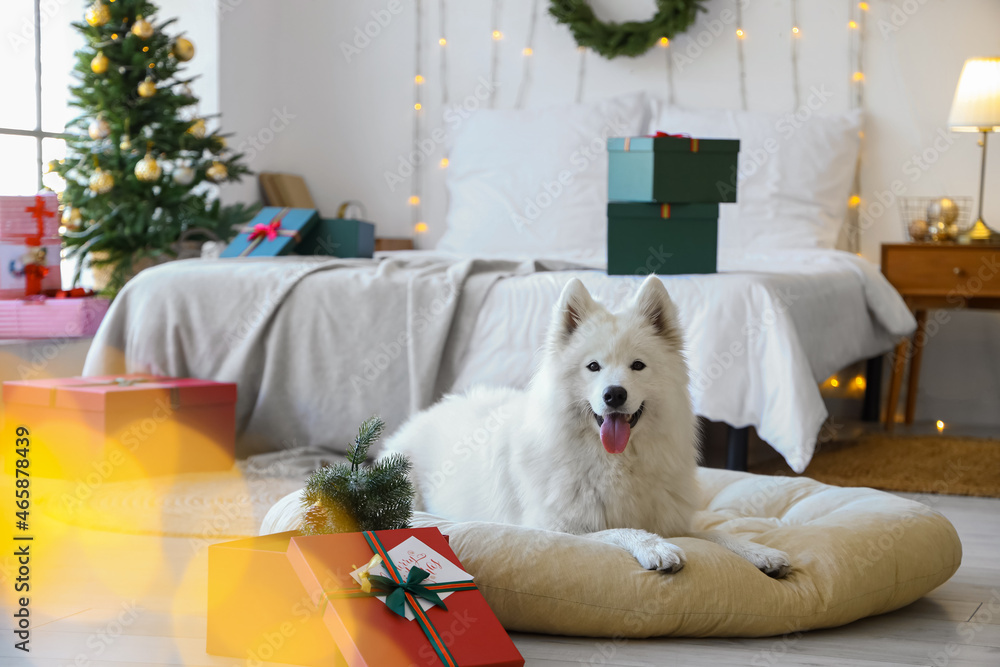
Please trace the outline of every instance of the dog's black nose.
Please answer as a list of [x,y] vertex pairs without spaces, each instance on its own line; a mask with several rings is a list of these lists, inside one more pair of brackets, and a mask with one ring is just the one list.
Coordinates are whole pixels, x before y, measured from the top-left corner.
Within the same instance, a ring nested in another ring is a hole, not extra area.
[[606,388],[603,395],[603,398],[606,405],[612,408],[619,408],[627,401],[627,392],[624,387],[612,385]]

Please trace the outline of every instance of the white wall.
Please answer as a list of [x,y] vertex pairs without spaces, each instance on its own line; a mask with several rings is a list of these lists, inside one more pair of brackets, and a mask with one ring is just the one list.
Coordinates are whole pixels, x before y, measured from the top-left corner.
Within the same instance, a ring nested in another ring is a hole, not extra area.
[[[323,2],[319,0],[220,0],[220,86],[224,125],[252,153],[251,168],[303,173],[322,212],[330,216],[344,198],[363,200],[380,236],[411,236],[410,184],[390,189],[384,179],[410,151],[413,95],[415,3],[409,0],[349,62],[341,48],[380,11],[396,4],[390,0]],[[985,0],[871,0],[864,57],[868,119],[862,165],[862,212],[869,214],[861,248],[865,256],[877,263],[880,244],[903,239],[897,205],[873,206],[899,180],[912,195],[976,195],[980,153],[974,135],[947,133],[945,124],[957,78],[966,57],[1000,54],[1000,1]],[[480,78],[490,78],[491,29],[500,28],[497,108],[512,108],[522,78],[525,42],[533,0],[505,0],[497,27],[490,21],[493,2],[445,0],[447,48],[437,46],[440,0],[423,0],[424,135],[442,123],[440,56],[447,57],[447,87],[452,103],[470,99]],[[928,347],[918,410],[923,417],[1000,421],[995,409],[1000,399],[999,318],[983,313],[962,313],[945,326]],[[729,23],[717,38],[711,32],[735,0],[709,0],[695,27],[672,42],[673,53],[694,53],[693,62],[674,66],[677,103],[692,107],[738,107],[735,25]],[[790,0],[743,0],[749,109],[785,112],[793,110],[790,56]],[[798,0],[801,89],[824,86],[834,94],[824,109],[836,111],[849,108],[850,76],[848,18],[854,0]],[[548,0],[540,0],[528,107],[574,100],[580,56],[567,29],[547,16]],[[656,48],[640,58],[608,61],[587,53],[584,100],[640,89],[666,96],[666,50]],[[438,159],[447,152],[439,145],[424,170],[423,215],[431,230],[416,242],[430,248],[442,231],[446,200]],[[1000,229],[1000,140],[991,144],[985,217]],[[653,0],[593,0],[599,14],[613,19],[640,18],[652,11]],[[226,192],[228,198],[255,199],[256,185],[249,181]],[[975,349],[975,364],[964,358]]]

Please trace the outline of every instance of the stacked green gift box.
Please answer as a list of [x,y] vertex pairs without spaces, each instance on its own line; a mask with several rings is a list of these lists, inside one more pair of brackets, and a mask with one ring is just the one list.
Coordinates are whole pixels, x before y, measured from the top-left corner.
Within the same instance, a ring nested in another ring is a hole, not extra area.
[[736,202],[736,175],[739,140],[699,139],[658,133],[654,137],[609,138],[608,271],[609,275],[716,273],[719,204]]

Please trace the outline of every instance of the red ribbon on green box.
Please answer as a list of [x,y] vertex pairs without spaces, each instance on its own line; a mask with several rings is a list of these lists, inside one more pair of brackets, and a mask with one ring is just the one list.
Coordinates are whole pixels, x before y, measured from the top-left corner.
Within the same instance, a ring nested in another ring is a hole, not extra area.
[[409,607],[435,652],[446,667],[460,667],[451,654],[438,631],[415,598],[420,597],[447,611],[446,603],[439,597],[438,592],[453,592],[475,590],[476,586],[472,580],[426,584],[421,583],[431,575],[417,566],[411,568],[405,581],[375,533],[365,530],[362,534],[376,557],[380,558],[390,576],[366,575],[371,585],[368,591],[361,587],[334,590],[324,592],[323,604],[332,599],[371,597],[386,593],[386,605],[390,611],[405,618],[405,609]]

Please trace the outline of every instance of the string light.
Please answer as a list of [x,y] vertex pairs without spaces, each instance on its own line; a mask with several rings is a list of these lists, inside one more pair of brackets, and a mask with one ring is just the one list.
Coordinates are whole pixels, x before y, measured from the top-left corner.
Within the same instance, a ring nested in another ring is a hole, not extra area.
[[840,383],[838,379],[835,377],[830,379],[830,385],[835,388],[839,387]]
[[864,75],[861,71],[856,71],[853,75],[853,81],[858,82],[860,82],[864,80]]
[[939,433],[943,431],[946,425],[945,424],[942,420],[937,420],[936,423],[936,427]]
[[495,40],[501,40],[503,36],[502,32],[498,30],[493,30],[492,34],[492,38]]
[[869,10],[869,6],[867,2],[859,2],[858,5],[859,9],[863,11],[867,11]]
[[741,27],[736,30],[736,35],[739,39],[743,39],[745,36],[745,34]]
[[853,20],[849,21],[848,26],[851,29],[857,29],[858,25],[856,21]]
[[850,197],[848,202],[850,207],[854,208],[859,205],[861,200],[859,195],[855,194]]
[[798,35],[800,32],[799,28],[796,26],[795,25],[792,29],[792,33],[796,35]]
[[665,48],[669,46],[670,40],[666,37],[664,36],[659,39],[659,46]]
[[447,168],[449,164],[449,159],[446,157],[442,157],[439,163],[440,168]]
[[416,195],[413,195],[409,197],[408,203],[412,206],[416,206],[420,204],[420,197]]
[[413,230],[417,233],[426,233],[429,228],[426,222],[421,221],[416,223]]
[[854,384],[856,388],[863,390],[866,388],[866,379],[862,376],[857,376],[854,380]]
[[422,104],[418,102],[414,104],[414,108],[416,111],[420,111],[422,108]]
[[447,45],[447,41],[444,37],[440,37],[438,41],[439,45],[443,47]]
[[422,85],[425,81],[424,77],[421,75],[417,74],[414,78],[414,82],[418,85]]
[[526,47],[522,50],[522,54],[525,56],[531,56],[533,53],[533,49],[530,47]]

